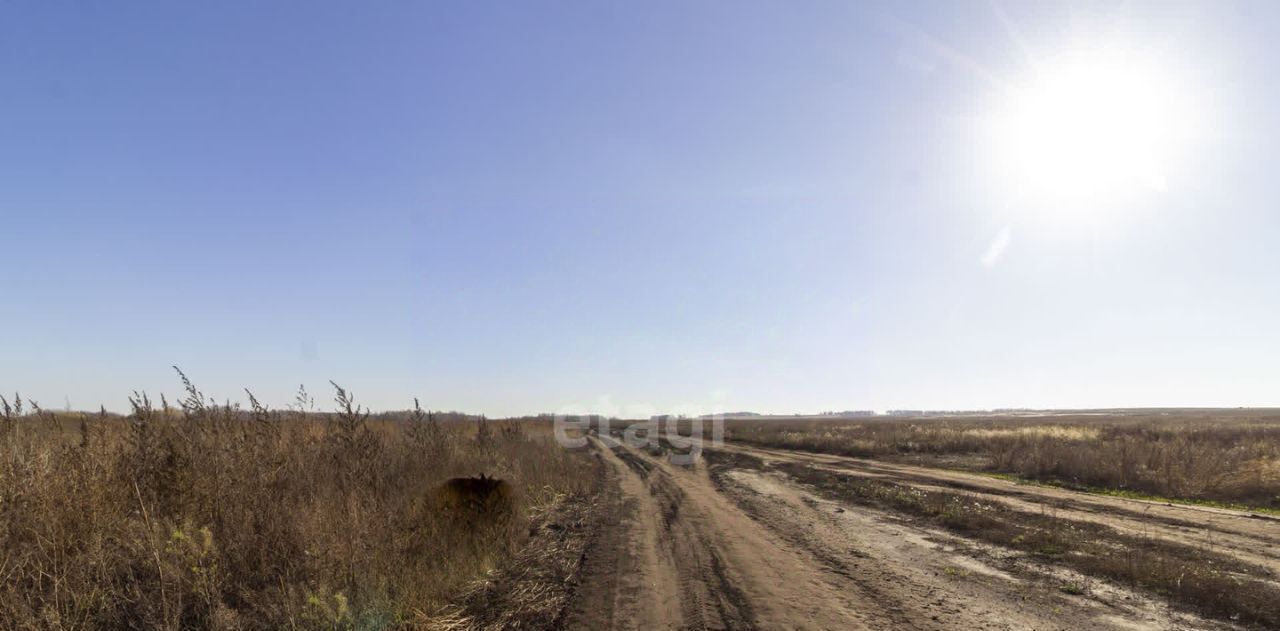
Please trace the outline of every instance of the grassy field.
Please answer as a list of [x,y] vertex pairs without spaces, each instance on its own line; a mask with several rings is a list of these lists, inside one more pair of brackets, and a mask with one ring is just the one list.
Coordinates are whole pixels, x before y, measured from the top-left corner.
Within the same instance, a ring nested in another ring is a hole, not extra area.
[[[185,397],[173,406],[135,393],[130,416],[45,412],[16,397],[0,405],[0,629],[286,629],[347,629],[431,628],[443,617],[455,623],[464,611],[449,605],[468,595],[475,606],[475,581],[498,571],[521,554],[533,519],[596,492],[598,462],[554,444],[549,421],[499,422],[430,415],[419,410],[370,418],[343,389],[336,389],[336,413],[314,413],[305,391],[292,409],[268,410],[254,401],[249,409],[215,405],[188,383]],[[435,495],[446,478],[484,473],[508,480],[514,493],[502,519],[482,519],[441,510]]]
[[1089,489],[1187,501],[1280,510],[1280,411],[1238,410],[1128,411],[1042,415],[951,416],[898,418],[729,420],[726,427],[726,438],[751,444],[851,456],[891,459],[919,464],[1014,475],[1022,478]]

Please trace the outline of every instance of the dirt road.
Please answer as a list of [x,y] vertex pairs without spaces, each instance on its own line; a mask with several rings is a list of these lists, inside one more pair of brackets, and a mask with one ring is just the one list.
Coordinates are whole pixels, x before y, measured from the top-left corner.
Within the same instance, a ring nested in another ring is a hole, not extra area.
[[927,489],[962,490],[1022,511],[1038,513],[1051,513],[1060,518],[1103,524],[1121,532],[1210,549],[1268,569],[1280,578],[1280,518],[1219,508],[1182,505],[1089,494],[1053,487],[1029,485],[963,472],[889,463],[872,460],[785,450],[767,449],[727,443],[723,449],[752,455],[768,461],[795,462],[862,477],[881,479]]
[[[618,478],[617,520],[588,550],[576,593],[561,626],[571,629],[1089,629],[1222,629],[1231,627],[1171,611],[1162,603],[1115,586],[1092,582],[1086,594],[1063,593],[1062,580],[1089,580],[1012,562],[995,562],[1001,555],[979,543],[916,527],[890,513],[839,505],[816,496],[784,475],[745,469],[718,472],[714,479],[703,462],[687,467],[673,465],[667,459],[602,436],[595,444]],[[734,445],[764,458],[810,458],[809,454],[767,452]],[[851,467],[863,466],[817,456],[818,466]],[[868,475],[889,475],[918,476],[920,472],[867,471]],[[1253,536],[1237,527],[1232,536]],[[912,478],[912,483],[933,484],[938,482]]]

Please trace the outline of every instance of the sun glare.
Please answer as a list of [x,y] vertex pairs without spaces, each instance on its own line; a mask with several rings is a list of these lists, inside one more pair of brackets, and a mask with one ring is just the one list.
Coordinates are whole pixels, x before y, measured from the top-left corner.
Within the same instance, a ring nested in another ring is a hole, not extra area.
[[1021,200],[1065,206],[1078,211],[1102,206],[1141,191],[1163,192],[1168,189],[1168,169],[1179,152],[1178,144],[1190,122],[1185,106],[1187,94],[1178,88],[1166,69],[1138,56],[1112,51],[1077,52],[1041,63],[1025,81],[1009,84],[991,122],[991,142],[1000,186]]

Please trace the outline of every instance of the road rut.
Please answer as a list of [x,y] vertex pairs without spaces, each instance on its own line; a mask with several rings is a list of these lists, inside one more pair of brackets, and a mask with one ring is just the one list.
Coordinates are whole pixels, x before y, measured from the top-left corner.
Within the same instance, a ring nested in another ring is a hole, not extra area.
[[[783,474],[741,469],[709,471],[704,461],[688,467],[674,465],[656,450],[635,449],[605,435],[593,443],[618,476],[620,514],[612,534],[599,539],[582,571],[580,586],[562,627],[576,629],[924,629],[933,630],[976,629],[1223,629],[1232,627],[1170,610],[1164,604],[1117,587],[1100,585],[1083,595],[1064,594],[1053,580],[990,562],[972,552],[982,544],[957,540],[953,535],[921,529],[892,514],[838,504],[818,497]],[[770,451],[765,457],[794,457]]]

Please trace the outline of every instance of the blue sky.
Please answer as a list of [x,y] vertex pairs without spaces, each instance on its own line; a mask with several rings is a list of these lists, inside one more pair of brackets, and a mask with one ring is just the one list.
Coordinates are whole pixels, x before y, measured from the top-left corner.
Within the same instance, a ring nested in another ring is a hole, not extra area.
[[[499,415],[584,408],[624,415],[661,411],[1209,405],[1280,405],[1280,216],[1276,215],[1280,12],[1273,3],[1130,4],[932,3],[105,3],[43,2],[0,5],[0,328],[0,390],[20,391],[48,407],[123,409],[128,391],[176,392],[175,363],[212,395],[236,399],[246,385],[272,404],[285,404],[300,382],[327,402],[326,380],[336,379],[377,409],[424,405]],[[1156,109],[1194,103],[1194,117],[1171,119],[1181,138],[1156,191],[1126,185],[1085,201],[1030,194],[988,161],[992,112],[1021,77],[1041,76],[1056,54],[1104,44],[1149,53],[1179,86]]]

